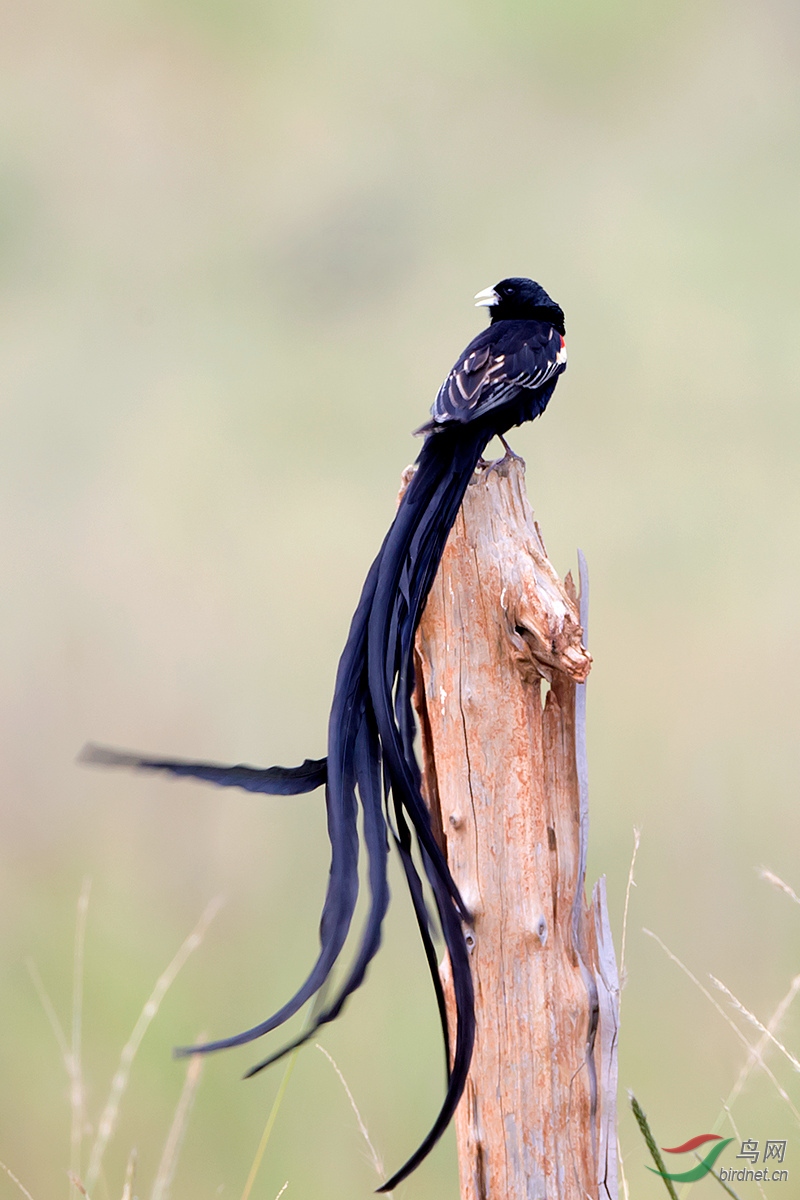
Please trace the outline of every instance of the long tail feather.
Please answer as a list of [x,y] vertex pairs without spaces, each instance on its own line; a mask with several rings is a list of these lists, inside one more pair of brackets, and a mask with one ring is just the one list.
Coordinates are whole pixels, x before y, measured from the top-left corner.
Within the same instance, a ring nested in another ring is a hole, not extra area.
[[[471,920],[436,838],[420,789],[420,771],[414,752],[415,725],[412,708],[414,635],[453,522],[489,433],[477,427],[428,436],[414,475],[365,582],[338,668],[328,730],[328,756],[293,768],[235,766],[134,755],[91,745],[81,755],[83,762],[158,771],[271,794],[302,794],[324,784],[331,855],[330,873],[320,923],[320,950],[311,972],[296,993],[268,1019],[237,1035],[175,1052],[179,1054],[207,1052],[248,1043],[279,1027],[315,995],[318,999],[309,1024],[299,1036],[247,1072],[250,1076],[309,1039],[320,1026],[334,1019],[360,984],[380,945],[382,926],[389,900],[387,873],[387,825],[382,802],[395,810],[394,839],[400,855],[435,992],[445,1047],[448,1082],[443,1104],[426,1138],[405,1165],[379,1190],[390,1190],[423,1160],[448,1125],[465,1085],[474,1039],[474,1000],[468,953],[462,923]],[[320,1001],[351,928],[359,888],[357,809],[361,802],[371,901],[355,960],[333,1000]],[[456,1014],[455,1046],[451,1047],[448,1019],[422,883],[413,859],[412,831],[417,840],[452,969]]]
[[364,661],[367,624],[381,557],[380,551],[366,579],[339,664],[329,724],[329,753],[327,761],[326,805],[328,833],[331,849],[331,866],[320,926],[320,953],[308,977],[292,998],[267,1020],[237,1035],[197,1046],[178,1048],[178,1056],[216,1051],[250,1042],[277,1028],[292,1016],[327,980],[343,948],[352,919],[358,894],[358,846],[355,762],[355,747],[358,730],[365,714]]
[[368,691],[379,731],[389,785],[396,804],[409,818],[421,846],[423,865],[435,898],[439,919],[451,965],[456,1012],[456,1040],[445,1098],[437,1118],[424,1140],[404,1166],[379,1190],[391,1190],[424,1159],[448,1125],[465,1086],[474,1039],[474,995],[468,955],[461,921],[470,919],[437,841],[420,790],[419,768],[414,755],[410,700],[414,677],[413,658],[414,635],[447,538],[487,438],[481,430],[474,430],[470,438],[435,435],[427,440],[397,516],[383,548],[368,633]]
[[366,716],[361,725],[355,748],[355,766],[359,792],[362,802],[364,835],[368,855],[371,904],[358,952],[346,979],[332,1002],[324,1006],[301,1035],[249,1070],[245,1077],[251,1077],[309,1040],[321,1026],[337,1018],[349,997],[362,984],[367,968],[380,947],[382,926],[388,907],[390,897],[387,874],[388,849],[386,824],[381,809],[380,748],[373,722]]
[[331,845],[331,863],[328,885],[320,923],[320,951],[314,966],[303,984],[289,1000],[268,1019],[241,1033],[211,1042],[175,1049],[176,1057],[183,1057],[196,1053],[207,1053],[248,1043],[276,1029],[297,1012],[327,981],[347,938],[358,895],[358,841],[355,781],[350,764],[341,774],[339,792],[333,796],[330,781],[326,789],[326,800],[329,838]]
[[[367,660],[369,691],[393,791],[398,791],[421,843],[437,875],[451,895],[464,921],[470,917],[453,881],[442,852],[434,838],[429,817],[395,719],[393,693],[401,644],[411,642],[403,626],[410,610],[416,623],[433,578],[427,556],[418,564],[410,555],[415,541],[433,529],[439,531],[435,546],[444,544],[488,435],[475,429],[470,438],[441,434],[429,436],[418,459],[418,469],[411,481],[382,548],[374,598],[369,619]],[[409,604],[403,598],[399,583],[407,571],[410,579]],[[392,630],[397,604],[407,610],[400,614],[395,637]],[[420,583],[426,588],[424,596],[420,595]],[[405,669],[413,673],[413,663]]]
[[177,777],[191,777],[219,786],[240,788],[252,792],[276,795],[293,795],[311,792],[324,784],[327,776],[327,759],[306,759],[300,766],[289,768],[279,766],[259,768],[243,764],[228,765],[190,760],[161,758],[134,754],[90,743],[83,748],[78,757],[79,762],[93,765],[165,772]]
[[413,860],[411,850],[411,834],[400,805],[397,804],[397,819],[398,829],[394,836],[395,844],[400,854],[431,979],[436,999],[442,1033],[446,1074],[449,1082],[450,1072],[450,1031],[444,993],[438,966],[438,961],[431,931],[431,919],[425,901],[422,882]]
[[446,1095],[436,1119],[429,1132],[411,1157],[377,1190],[381,1193],[390,1192],[418,1166],[430,1152],[449,1125],[463,1092],[469,1069],[475,1037],[474,993],[466,943],[460,921],[448,893],[438,880],[433,886],[445,940],[450,958],[457,1020],[456,1039]]

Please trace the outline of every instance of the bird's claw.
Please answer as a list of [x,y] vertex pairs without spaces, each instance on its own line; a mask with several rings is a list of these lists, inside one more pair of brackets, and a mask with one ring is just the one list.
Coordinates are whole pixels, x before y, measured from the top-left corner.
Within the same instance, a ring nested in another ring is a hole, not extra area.
[[512,450],[510,446],[503,435],[497,435],[505,450],[504,459],[508,459],[517,461],[524,462],[523,458]]
[[506,467],[513,461],[518,461],[524,464],[524,459],[513,451],[506,440],[502,435],[497,435],[504,448],[505,452],[503,456],[495,460],[486,460],[482,456],[477,465],[484,477],[494,470],[501,470]]

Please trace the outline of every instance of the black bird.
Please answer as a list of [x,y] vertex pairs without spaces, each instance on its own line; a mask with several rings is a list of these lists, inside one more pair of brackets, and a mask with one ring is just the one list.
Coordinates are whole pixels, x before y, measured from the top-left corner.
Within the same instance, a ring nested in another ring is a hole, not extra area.
[[[305,793],[325,784],[331,866],[320,926],[320,951],[310,974],[295,995],[266,1021],[239,1034],[178,1053],[216,1050],[249,1042],[277,1028],[315,996],[318,1001],[305,1032],[248,1071],[251,1076],[310,1038],[319,1027],[337,1017],[379,948],[389,894],[387,879],[388,834],[400,854],[438,1003],[445,1048],[447,1087],[443,1105],[428,1135],[412,1156],[379,1190],[390,1191],[424,1159],[448,1124],[464,1089],[474,1041],[474,997],[464,927],[471,919],[434,835],[420,788],[420,772],[413,748],[415,725],[412,707],[414,638],[420,617],[464,493],[490,439],[542,414],[566,365],[564,313],[538,283],[515,276],[477,294],[476,304],[490,308],[490,325],[468,344],[442,385],[431,410],[431,420],[417,432],[425,436],[417,467],[365,582],[339,664],[329,722],[327,759],[307,760],[296,768],[232,766],[132,755],[89,745],[82,754],[84,761],[167,772],[252,791],[283,795]],[[358,804],[362,808],[371,900],[357,953],[346,979],[331,997],[322,990],[342,950],[351,925],[358,892]],[[415,843],[431,891],[451,966],[457,1016],[455,1045],[451,1048],[431,926],[421,878],[412,854]]]

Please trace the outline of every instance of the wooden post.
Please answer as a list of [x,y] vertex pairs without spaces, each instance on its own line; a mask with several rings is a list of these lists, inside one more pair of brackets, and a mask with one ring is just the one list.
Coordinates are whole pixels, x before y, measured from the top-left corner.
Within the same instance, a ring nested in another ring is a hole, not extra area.
[[585,680],[591,666],[571,577],[561,583],[550,565],[524,490],[524,463],[506,459],[500,467],[475,475],[450,538],[419,629],[417,644],[417,706],[421,724],[426,795],[453,874],[475,919],[468,935],[476,994],[477,1038],[469,1079],[456,1119],[462,1200],[616,1200],[617,973],[606,910],[604,880],[596,885],[591,906],[584,901],[587,821],[584,731]]

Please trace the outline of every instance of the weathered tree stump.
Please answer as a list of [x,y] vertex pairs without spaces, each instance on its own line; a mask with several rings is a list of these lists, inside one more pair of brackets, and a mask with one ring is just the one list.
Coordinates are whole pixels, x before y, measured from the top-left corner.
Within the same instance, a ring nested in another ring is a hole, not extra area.
[[587,828],[584,728],[585,680],[591,666],[571,577],[562,584],[550,564],[524,490],[524,464],[507,460],[473,479],[452,532],[417,634],[417,705],[421,725],[426,796],[452,872],[475,921],[468,935],[476,996],[477,1038],[467,1087],[456,1117],[462,1200],[616,1200],[616,1056],[618,980],[601,879],[588,907],[584,895]]

